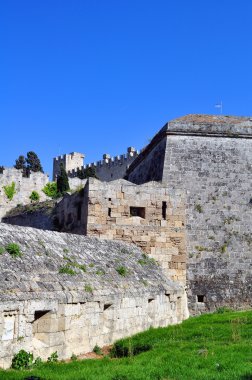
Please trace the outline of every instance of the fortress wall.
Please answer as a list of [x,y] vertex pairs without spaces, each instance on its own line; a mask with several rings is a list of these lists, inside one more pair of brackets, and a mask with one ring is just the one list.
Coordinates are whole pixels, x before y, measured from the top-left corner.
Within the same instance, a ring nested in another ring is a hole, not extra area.
[[72,153],[59,156],[55,157],[53,160],[53,181],[55,181],[57,176],[60,172],[60,165],[62,164],[66,171],[71,171],[78,167],[80,167],[83,165],[83,161],[85,156],[81,153],[73,152]]
[[120,240],[134,243],[159,262],[170,278],[185,284],[186,274],[185,239],[184,225],[185,221],[184,197],[181,191],[168,191],[166,187],[154,182],[139,186],[134,185],[124,180],[120,180],[108,183],[101,182],[90,178],[89,183],[81,193],[65,197],[57,206],[56,212],[60,230],[73,232],[90,236],[96,236],[103,239]]
[[[14,168],[6,168],[0,176],[0,220],[6,213],[6,212],[15,207],[19,204],[27,204],[31,203],[29,198],[33,190],[39,193],[41,202],[49,198],[42,192],[42,189],[49,181],[48,175],[39,172],[37,173],[31,173],[29,178],[22,177],[22,170],[18,170]],[[10,185],[12,184],[13,181],[15,185],[16,192],[12,200],[8,199],[4,191],[3,186]]]
[[[186,189],[187,197],[187,231],[188,279],[190,308],[194,313],[225,305],[238,308],[250,307],[252,303],[252,276],[251,272],[252,260],[252,195],[251,191],[252,181],[252,139],[246,138],[240,138],[197,136],[168,136],[166,148],[163,180],[169,187]],[[199,303],[197,295],[202,296]]]
[[[106,154],[103,155],[103,160],[84,165],[75,165],[75,167],[71,167],[66,166],[68,175],[71,179],[77,176],[77,170],[79,169],[94,168],[97,176],[99,180],[103,181],[107,181],[107,182],[122,178],[126,175],[126,171],[129,166],[135,159],[138,155],[140,153],[133,148],[129,146],[127,154],[119,155],[114,157],[110,157],[110,155]],[[64,155],[67,156],[69,155]]]
[[153,181],[161,181],[163,176],[164,154],[166,146],[166,139],[162,139],[155,144],[150,145],[145,148],[138,157],[136,161],[132,164],[130,174],[126,178],[130,181],[137,184],[142,184],[146,182]]
[[[8,368],[15,353],[22,349],[33,353],[35,357],[40,356],[44,361],[56,350],[60,359],[69,359],[73,354],[77,355],[91,352],[95,345],[103,346],[112,344],[116,340],[153,327],[162,327],[180,322],[188,316],[185,292],[181,286],[167,279],[158,266],[149,260],[144,266],[140,264],[143,252],[135,246],[123,242],[107,241],[75,235],[46,231],[7,225],[0,222],[0,246],[4,247],[8,244],[14,242],[19,245],[22,256],[14,258],[7,252],[2,253],[0,264],[0,367]],[[61,273],[60,269],[67,266],[72,269],[74,274]],[[125,276],[120,275],[117,270],[122,265],[127,271]],[[87,270],[82,270],[83,265]]]

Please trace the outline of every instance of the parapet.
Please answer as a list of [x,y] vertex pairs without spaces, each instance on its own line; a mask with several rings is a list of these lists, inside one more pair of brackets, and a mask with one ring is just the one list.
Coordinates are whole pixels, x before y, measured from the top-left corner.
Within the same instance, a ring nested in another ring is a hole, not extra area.
[[161,130],[167,134],[181,134],[202,135],[220,137],[248,138],[252,138],[252,117],[227,116],[221,115],[212,115],[194,114],[190,114],[185,116],[172,120],[165,125]]
[[108,154],[107,153],[103,154],[103,159],[96,162],[94,162],[78,167],[72,169],[67,171],[69,177],[74,177],[77,175],[77,171],[82,169],[93,168],[97,170],[100,172],[104,169],[111,169],[111,172],[113,172],[113,168],[121,167],[124,166],[126,171],[128,166],[132,163],[139,154],[139,150],[138,152],[134,147],[128,147],[127,149],[127,153],[125,154],[119,155],[112,157]]
[[190,114],[185,116],[174,119],[166,123],[152,139],[150,143],[145,147],[143,148],[138,156],[131,165],[126,175],[126,178],[164,138],[174,135],[177,136],[196,136],[220,138],[233,138],[252,139],[252,117],[228,116],[218,115]]

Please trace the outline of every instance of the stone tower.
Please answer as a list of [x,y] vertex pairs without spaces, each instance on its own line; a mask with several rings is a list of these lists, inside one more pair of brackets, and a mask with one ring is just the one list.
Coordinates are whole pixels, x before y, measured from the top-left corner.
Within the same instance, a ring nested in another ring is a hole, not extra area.
[[226,305],[237,308],[244,308],[251,305],[252,293],[252,275],[251,271],[252,259],[252,118],[248,117],[238,117],[218,115],[188,115],[168,122],[156,135],[150,143],[139,155],[127,170],[127,180],[139,184],[153,180],[160,181],[171,189],[184,190],[186,194],[187,214],[186,232],[187,236],[187,277],[189,304],[192,313],[209,310]]
[[71,171],[75,169],[80,168],[83,166],[84,157],[86,157],[81,153],[73,152],[71,153],[62,155],[54,158],[53,161],[53,180],[55,181],[60,171],[60,166],[62,163],[66,171],[67,172]]

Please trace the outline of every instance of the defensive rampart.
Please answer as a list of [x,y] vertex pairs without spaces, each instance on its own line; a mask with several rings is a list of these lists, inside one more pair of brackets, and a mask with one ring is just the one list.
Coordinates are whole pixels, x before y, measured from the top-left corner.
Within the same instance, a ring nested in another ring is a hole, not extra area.
[[189,304],[192,313],[215,309],[217,307],[227,305],[238,308],[250,307],[252,296],[252,277],[251,272],[252,258],[251,241],[252,229],[252,204],[251,195],[252,173],[252,118],[203,115],[189,115],[170,122],[165,125],[146,148],[136,159],[128,170],[127,177],[131,182],[140,183],[153,179],[160,181],[169,188],[184,189],[186,196],[187,213],[186,217],[187,247],[187,272]]
[[44,360],[56,350],[60,359],[70,358],[73,354],[77,355],[92,351],[95,345],[103,346],[111,344],[116,340],[153,327],[164,326],[180,322],[188,316],[185,293],[183,288],[168,279],[154,262],[145,259],[141,250],[134,245],[121,242],[109,241],[68,234],[52,232],[7,225],[0,223],[0,248],[7,247],[11,243],[17,244],[22,257],[13,256],[6,251],[1,254],[0,267],[0,367],[10,367],[12,356],[22,349],[33,353],[35,357],[39,356]]

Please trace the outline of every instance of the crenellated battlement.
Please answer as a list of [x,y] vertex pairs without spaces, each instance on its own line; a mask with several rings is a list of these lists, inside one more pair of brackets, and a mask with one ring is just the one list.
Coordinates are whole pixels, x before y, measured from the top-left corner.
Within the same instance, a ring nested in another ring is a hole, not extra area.
[[87,164],[84,164],[83,160],[84,156],[82,153],[78,153],[74,152],[73,153],[61,155],[54,158],[53,180],[55,180],[58,174],[60,169],[60,165],[63,164],[67,173],[70,178],[76,178],[78,170],[84,170],[88,168],[94,168],[99,179],[103,181],[109,181],[114,180],[119,178],[123,178],[129,165],[133,162],[140,152],[133,147],[128,147],[127,152],[124,154],[111,157],[108,153],[103,154],[103,159],[98,161]]

